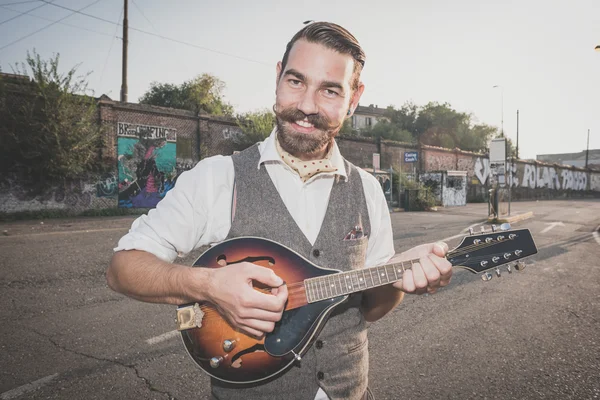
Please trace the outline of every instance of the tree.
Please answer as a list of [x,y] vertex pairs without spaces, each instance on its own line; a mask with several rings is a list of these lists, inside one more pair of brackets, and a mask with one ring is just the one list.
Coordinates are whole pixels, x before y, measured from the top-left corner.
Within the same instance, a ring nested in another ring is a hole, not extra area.
[[223,91],[225,88],[225,83],[218,78],[210,74],[205,73],[194,78],[179,85],[164,83],[152,82],[148,91],[143,94],[139,99],[139,103],[178,109],[182,109],[214,115],[220,115],[233,116],[234,111],[232,106],[224,101]]
[[84,172],[97,168],[100,164],[101,135],[103,131],[98,119],[96,99],[88,95],[87,80],[89,73],[83,76],[76,76],[77,66],[64,73],[59,72],[59,53],[48,60],[42,60],[39,54],[34,50],[32,54],[27,52],[26,62],[14,67],[18,79],[3,78],[0,84],[0,165],[2,170],[11,173],[17,173],[25,186],[41,189],[50,184],[80,176]]
[[250,112],[239,114],[236,118],[237,123],[241,130],[240,132],[233,136],[234,150],[240,151],[245,149],[256,143],[264,140],[270,135],[275,125],[275,114],[270,110],[266,109],[260,111]]
[[380,137],[383,139],[409,143],[413,142],[413,137],[411,133],[401,128],[397,125],[384,119],[368,128],[361,131],[361,134],[364,136],[377,138]]

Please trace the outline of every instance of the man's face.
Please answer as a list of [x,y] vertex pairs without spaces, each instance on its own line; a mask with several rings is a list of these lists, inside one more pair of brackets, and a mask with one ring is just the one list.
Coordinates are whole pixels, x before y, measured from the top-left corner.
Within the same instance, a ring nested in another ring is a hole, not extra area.
[[354,62],[352,56],[339,53],[322,45],[300,40],[293,45],[284,72],[280,62],[277,66],[276,113],[279,143],[283,149],[298,157],[316,155],[320,154],[341,128],[349,108],[354,109],[364,89],[362,83],[356,91],[351,91],[351,82],[353,78]]

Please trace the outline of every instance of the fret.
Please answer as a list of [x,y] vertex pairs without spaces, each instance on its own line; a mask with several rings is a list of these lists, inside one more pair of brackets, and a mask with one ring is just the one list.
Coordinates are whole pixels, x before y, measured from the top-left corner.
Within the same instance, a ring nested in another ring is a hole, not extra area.
[[404,266],[404,262],[401,262],[400,264],[402,269],[403,275],[406,271]]
[[383,283],[383,279],[381,278],[385,275],[381,272],[381,267],[377,267],[376,270],[379,281],[379,285],[382,285]]
[[345,286],[345,290],[346,294],[351,293],[352,291],[352,285],[350,273],[347,272],[343,275],[345,275],[345,282],[344,280]]
[[386,266],[383,267],[384,269],[388,284],[390,281],[390,277],[389,279],[388,272]]
[[366,278],[364,269],[362,269],[361,272],[363,277],[363,281],[365,286],[365,288],[369,288],[369,287],[366,281]]
[[333,275],[329,275],[328,278],[328,283],[330,287],[331,291],[332,297],[336,297],[338,294],[337,295],[337,290],[333,279]]
[[397,274],[395,265],[391,265],[391,267],[394,273],[394,277],[395,277],[394,281],[398,281],[398,276]]
[[340,295],[344,294],[343,283],[342,278],[343,274],[338,274],[336,275],[338,286],[339,284],[339,293]]
[[326,297],[323,296],[323,292],[322,283],[320,278],[316,278],[317,285],[319,294],[319,300],[322,300]]
[[305,281],[305,286],[307,295],[307,299],[309,303],[313,302],[314,300],[314,298],[311,292],[312,285],[312,281],[308,280]]
[[368,269],[370,274],[371,279],[372,287],[376,286],[376,285],[373,278],[373,274],[372,272],[373,268],[370,268]]
[[327,286],[325,281],[323,277],[321,277],[319,278],[323,293],[323,298],[321,299],[326,299],[328,296],[327,290]]

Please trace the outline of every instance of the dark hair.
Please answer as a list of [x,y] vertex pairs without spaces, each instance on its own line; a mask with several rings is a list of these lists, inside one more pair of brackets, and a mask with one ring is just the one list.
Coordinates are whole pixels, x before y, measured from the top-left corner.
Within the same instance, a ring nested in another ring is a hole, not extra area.
[[295,42],[302,39],[312,43],[317,43],[343,54],[347,54],[352,56],[354,60],[353,80],[351,84],[353,90],[358,89],[359,76],[364,66],[366,57],[365,54],[357,40],[351,33],[344,28],[336,24],[328,22],[315,22],[309,24],[299,31],[294,36],[287,45],[282,61],[282,73],[284,72],[289,56],[289,54]]

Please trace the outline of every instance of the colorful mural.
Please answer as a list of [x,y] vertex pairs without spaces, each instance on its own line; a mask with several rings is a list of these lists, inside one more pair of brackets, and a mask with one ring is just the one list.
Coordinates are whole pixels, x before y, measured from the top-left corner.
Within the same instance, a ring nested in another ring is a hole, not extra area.
[[153,208],[175,184],[177,174],[176,165],[176,129],[123,123],[118,123],[118,139],[117,143],[118,165],[118,190],[119,208]]

